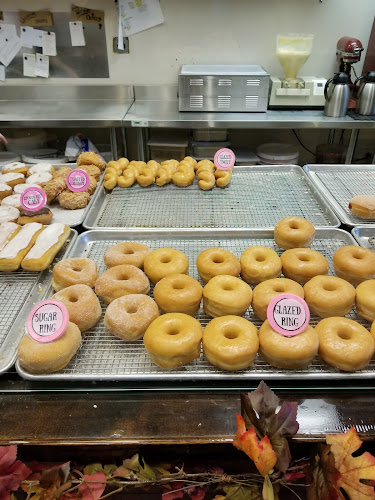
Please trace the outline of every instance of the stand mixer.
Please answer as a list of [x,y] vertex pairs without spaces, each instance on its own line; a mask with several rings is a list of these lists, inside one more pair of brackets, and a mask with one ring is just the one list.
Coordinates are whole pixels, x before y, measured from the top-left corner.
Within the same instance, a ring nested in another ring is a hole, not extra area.
[[271,76],[271,91],[269,105],[270,108],[302,108],[323,107],[325,101],[324,94],[325,78],[311,77],[312,76],[297,77],[300,70],[312,52],[313,35],[295,34],[291,34],[285,35],[279,34],[277,38],[277,43],[276,54],[278,58],[285,75],[284,79]]
[[362,51],[364,50],[361,42],[357,39],[350,37],[346,36],[339,39],[337,43],[336,52],[337,60],[339,63],[339,71],[347,74],[349,78],[349,83],[352,87],[351,74],[352,65],[360,60]]

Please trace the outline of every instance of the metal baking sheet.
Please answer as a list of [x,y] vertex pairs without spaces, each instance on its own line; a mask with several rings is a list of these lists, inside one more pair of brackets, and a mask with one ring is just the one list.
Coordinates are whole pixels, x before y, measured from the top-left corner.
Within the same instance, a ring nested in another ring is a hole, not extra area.
[[342,222],[350,226],[365,225],[375,225],[375,219],[369,220],[364,219],[354,216],[348,207],[349,202],[354,196],[368,194],[372,194],[375,190],[375,165],[320,165],[305,165],[304,169],[313,183],[330,205]]
[[[127,342],[118,339],[105,330],[103,322],[105,306],[103,303],[103,314],[99,323],[91,330],[84,334],[80,349],[66,368],[54,374],[34,375],[27,372],[16,363],[17,372],[25,379],[39,381],[124,381],[171,382],[180,381],[199,382],[201,387],[209,385],[211,381],[277,379],[281,380],[298,379],[334,379],[351,380],[355,378],[375,378],[375,358],[367,369],[353,373],[344,373],[329,366],[318,357],[305,370],[280,370],[272,367],[258,356],[255,362],[249,369],[236,372],[226,372],[215,367],[205,360],[202,352],[200,358],[182,367],[170,371],[162,369],[153,364],[144,347],[142,340]],[[189,275],[199,280],[195,264],[198,254],[204,249],[212,247],[221,247],[229,250],[239,257],[246,248],[253,245],[264,245],[282,253],[274,243],[272,230],[247,230],[227,232],[218,230],[210,233],[192,230],[168,232],[158,230],[141,232],[114,230],[93,230],[81,234],[67,256],[72,257],[87,257],[93,259],[98,265],[99,273],[105,270],[103,256],[108,247],[121,241],[139,241],[154,249],[162,247],[171,247],[183,251],[189,258]],[[330,264],[330,274],[333,274],[332,256],[340,246],[357,244],[349,232],[334,228],[335,229],[318,229],[312,247],[326,256]],[[203,327],[212,319],[205,315],[201,306],[197,316]],[[255,317],[250,309],[245,316],[259,328],[262,322]],[[369,328],[370,324],[353,313],[347,315]],[[51,288],[46,291],[45,298],[49,298],[53,293]],[[311,324],[316,325],[320,318],[312,317]]]
[[360,245],[371,250],[375,251],[375,225],[369,225],[367,226],[357,226],[352,229],[351,233],[358,243]]
[[[15,361],[18,343],[24,331],[24,327],[25,319],[35,303],[43,299],[46,291],[50,287],[51,278],[50,267],[44,271],[40,272],[27,271],[20,269],[15,272],[0,272],[0,297],[1,301],[0,314],[0,375],[11,367]],[[77,237],[77,230],[71,229],[69,238],[55,258],[54,263],[62,259]]]
[[171,184],[161,187],[154,185],[144,188],[136,184],[129,188],[116,187],[112,192],[108,193],[102,187],[98,189],[93,203],[84,222],[84,227],[89,229],[98,228],[174,228],[273,228],[279,219],[293,215],[303,217],[309,220],[317,227],[339,227],[339,221],[320,193],[313,185],[301,167],[290,165],[284,166],[257,166],[235,167],[231,183],[227,189],[215,188],[209,192],[198,189],[197,180],[189,187],[182,188]]

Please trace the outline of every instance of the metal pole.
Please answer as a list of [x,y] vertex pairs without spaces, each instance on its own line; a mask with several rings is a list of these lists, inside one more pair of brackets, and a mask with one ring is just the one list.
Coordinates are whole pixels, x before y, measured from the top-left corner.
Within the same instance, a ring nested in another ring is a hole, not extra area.
[[351,133],[350,139],[347,151],[345,162],[345,164],[351,164],[352,162],[353,157],[358,137],[359,133],[359,129],[353,129]]
[[110,143],[112,156],[112,160],[117,160],[118,157],[117,146],[116,130],[115,128],[111,128],[109,129],[110,133]]

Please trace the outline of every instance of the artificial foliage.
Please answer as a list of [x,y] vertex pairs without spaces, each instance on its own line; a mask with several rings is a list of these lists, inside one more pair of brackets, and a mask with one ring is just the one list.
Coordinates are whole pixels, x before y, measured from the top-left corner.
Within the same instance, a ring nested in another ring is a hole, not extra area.
[[120,493],[122,499],[138,491],[159,491],[161,500],[172,500],[180,498],[185,500],[276,500],[280,498],[316,500],[364,500],[375,499],[374,487],[375,481],[375,458],[368,451],[360,455],[358,451],[362,443],[353,427],[344,434],[326,435],[326,444],[320,444],[315,448],[311,458],[293,461],[288,442],[298,430],[297,413],[297,403],[284,401],[281,405],[278,396],[262,381],[254,392],[241,395],[241,415],[236,415],[237,431],[232,444],[249,457],[248,472],[228,475],[220,466],[199,467],[193,470],[174,464],[148,464],[137,454],[119,464],[104,464],[99,463],[72,467],[70,462],[52,466],[35,461],[27,464],[17,459],[17,446],[0,446],[0,500],[101,500]]

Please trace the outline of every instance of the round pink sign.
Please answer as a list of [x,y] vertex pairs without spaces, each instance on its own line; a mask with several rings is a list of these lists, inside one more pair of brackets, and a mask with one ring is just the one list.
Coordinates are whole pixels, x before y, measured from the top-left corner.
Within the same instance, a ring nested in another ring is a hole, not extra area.
[[214,163],[216,167],[220,170],[228,170],[234,166],[235,162],[235,155],[233,151],[227,148],[224,148],[217,151],[214,157]]
[[276,296],[269,304],[267,310],[267,318],[272,328],[278,333],[285,336],[294,336],[304,331],[310,320],[310,312],[306,302],[301,298],[293,294],[284,293]]
[[66,182],[69,189],[74,192],[80,192],[86,190],[88,187],[90,182],[90,178],[88,174],[84,171],[80,169],[75,169],[68,173]]
[[31,187],[25,189],[20,196],[20,203],[24,210],[31,211],[37,211],[43,208],[46,203],[46,194],[41,188]]
[[59,302],[51,300],[47,300],[39,303],[33,308],[28,317],[27,324],[27,330],[30,336],[35,340],[42,343],[51,342],[59,338],[65,331],[67,327],[69,319],[69,315],[65,306]]

